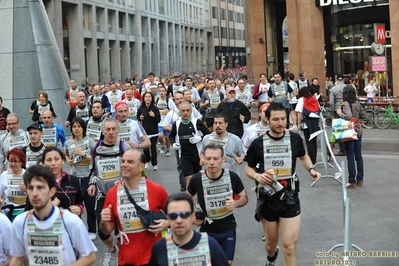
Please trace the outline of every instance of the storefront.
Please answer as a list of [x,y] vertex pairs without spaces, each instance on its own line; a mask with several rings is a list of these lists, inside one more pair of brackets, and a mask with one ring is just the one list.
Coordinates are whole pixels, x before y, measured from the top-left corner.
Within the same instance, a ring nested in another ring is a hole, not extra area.
[[[326,46],[327,75],[332,76],[337,73],[342,73],[350,75],[358,89],[359,94],[364,94],[363,88],[375,77],[377,83],[381,85],[381,94],[386,96],[388,83],[388,88],[392,88],[392,83],[390,78],[392,74],[391,44],[390,33],[389,8],[388,0],[373,1],[367,0],[338,0],[334,1],[330,0],[318,0],[321,5],[323,9],[325,42]],[[384,33],[385,43],[377,44],[375,24],[381,24],[386,27]]]
[[[399,36],[399,1],[379,0],[300,0],[253,0],[246,5],[247,11],[258,15],[260,10],[266,10],[262,16],[257,15],[256,18],[248,17],[246,33],[247,44],[248,76],[255,78],[267,68],[269,76],[275,71],[284,72],[288,71],[292,72],[297,76],[300,71],[305,71],[309,78],[317,77],[323,85],[325,75],[334,78],[336,74],[341,73],[350,75],[357,86],[361,95],[370,79],[375,77],[377,82],[381,84],[382,96],[389,92],[399,95],[399,83],[394,81],[399,75],[399,67],[391,63],[399,60],[399,48],[397,43],[391,43],[391,36]],[[376,44],[376,36],[374,26],[377,24],[383,24],[385,33],[385,42],[381,44]],[[257,40],[265,40],[263,43]],[[273,61],[268,60],[273,57]]]

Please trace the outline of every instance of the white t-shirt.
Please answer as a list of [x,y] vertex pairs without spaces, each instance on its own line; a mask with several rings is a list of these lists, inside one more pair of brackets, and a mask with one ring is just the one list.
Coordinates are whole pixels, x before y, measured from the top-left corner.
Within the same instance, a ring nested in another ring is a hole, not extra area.
[[[160,124],[158,125],[163,127],[166,126],[172,127],[173,124],[180,116],[178,111],[177,108],[175,108],[167,113],[164,120],[163,120],[162,124]],[[192,109],[192,115],[194,118],[201,119],[202,115],[199,113],[197,109],[193,108]]]
[[[74,248],[78,252],[80,257],[85,257],[89,256],[91,252],[96,252],[97,248],[90,239],[85,225],[81,219],[76,215],[71,213],[67,210],[64,209],[62,223],[62,238],[63,252],[62,250],[63,261],[62,265],[70,264],[76,261],[76,257],[74,252]],[[11,242],[11,250],[10,252],[11,256],[22,257],[28,253],[27,228],[27,216],[28,212],[24,212],[16,217],[13,223],[12,237]],[[60,211],[60,208],[55,207],[54,212],[46,221],[39,221],[33,214],[33,219],[36,226],[40,229],[44,230],[52,226],[57,219]]]
[[[0,196],[4,197],[3,198],[3,201],[7,200],[8,196],[8,171],[4,171],[0,176]],[[22,171],[21,178],[25,172],[25,169],[22,169]],[[12,204],[12,203],[10,201],[9,203]],[[13,204],[13,205],[17,205],[15,204]]]
[[122,91],[118,90],[115,91],[115,93],[111,90],[109,91],[108,91],[106,95],[108,98],[111,105],[111,112],[115,112],[115,104],[121,101],[122,99]]
[[10,221],[4,214],[0,213],[0,263],[1,265],[7,261],[7,256],[6,258],[5,252],[10,253],[11,243],[10,239],[12,232],[12,224]]
[[264,134],[268,129],[269,131],[269,126],[263,127],[260,122],[250,126],[245,130],[243,135],[241,139],[245,147],[249,147],[253,141],[253,140],[259,136],[258,132],[260,131],[261,129]]
[[259,91],[263,91],[263,89],[266,89],[265,92],[261,92],[263,93],[258,96],[258,102],[269,102],[268,93],[268,91],[271,85],[268,83],[264,84],[260,83],[259,90]]
[[[189,90],[191,94],[191,99],[194,101],[200,101],[201,99],[201,98],[197,89],[193,87],[192,86],[190,90],[189,88]],[[178,90],[182,92],[185,90],[187,90],[187,87],[183,87]]]

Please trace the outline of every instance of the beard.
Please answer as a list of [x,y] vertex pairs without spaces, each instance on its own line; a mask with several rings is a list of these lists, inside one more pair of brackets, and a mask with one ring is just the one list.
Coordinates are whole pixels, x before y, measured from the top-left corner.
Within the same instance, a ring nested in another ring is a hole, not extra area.
[[234,102],[235,100],[235,98],[229,98],[228,101],[230,103]]

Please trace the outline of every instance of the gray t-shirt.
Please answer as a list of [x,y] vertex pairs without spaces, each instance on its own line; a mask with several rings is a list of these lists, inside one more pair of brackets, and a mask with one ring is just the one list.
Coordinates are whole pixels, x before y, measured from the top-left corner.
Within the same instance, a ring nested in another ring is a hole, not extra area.
[[73,154],[73,149],[78,146],[80,146],[83,152],[87,155],[92,155],[92,151],[95,145],[95,144],[94,140],[86,136],[86,137],[81,140],[77,141],[72,139],[67,140],[65,144],[65,152],[69,157],[74,158],[74,165],[72,169],[70,174],[72,174],[80,178],[85,177],[87,177],[92,167],[91,161],[80,156],[76,155]]
[[222,164],[222,168],[230,170],[239,174],[239,165],[232,159],[236,156],[246,155],[246,150],[240,138],[234,134],[226,132],[226,136],[222,139],[217,138],[217,134],[213,132],[213,133],[209,134],[205,136],[202,141],[201,154],[204,154],[204,147],[210,143],[216,143],[222,145],[224,148],[224,154],[226,158],[225,162]]

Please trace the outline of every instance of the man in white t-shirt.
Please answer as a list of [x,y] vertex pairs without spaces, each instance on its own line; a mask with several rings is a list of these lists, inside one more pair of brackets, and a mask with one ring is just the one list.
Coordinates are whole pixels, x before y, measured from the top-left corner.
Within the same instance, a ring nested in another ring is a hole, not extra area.
[[65,209],[62,210],[52,204],[52,198],[56,192],[56,186],[55,177],[49,169],[41,165],[34,165],[29,168],[23,176],[29,199],[30,197],[33,209],[17,216],[14,221],[11,242],[11,257],[10,265],[68,265],[73,263],[77,265],[92,265],[96,260],[95,252],[98,250],[90,239],[85,225],[79,217]]
[[115,83],[114,83],[110,85],[110,91],[106,92],[108,93],[106,94],[109,100],[111,107],[111,113],[113,118],[115,118],[115,105],[122,100],[122,94],[123,94],[119,89],[118,91]]

